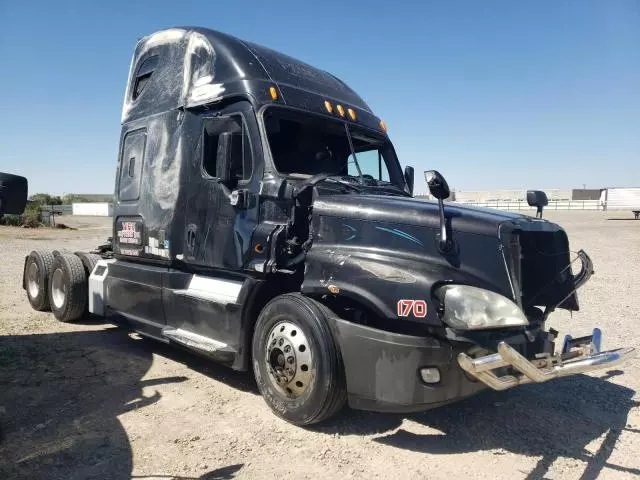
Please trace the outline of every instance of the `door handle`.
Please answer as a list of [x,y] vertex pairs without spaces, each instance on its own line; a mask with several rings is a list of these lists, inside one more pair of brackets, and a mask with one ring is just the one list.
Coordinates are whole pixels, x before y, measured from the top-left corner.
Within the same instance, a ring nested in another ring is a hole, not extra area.
[[249,191],[246,189],[238,189],[232,191],[229,197],[230,204],[240,209],[244,209],[248,208],[249,204]]
[[195,247],[196,234],[197,230],[197,226],[193,224],[189,224],[187,228],[186,237],[186,242],[188,251],[192,254],[193,254]]

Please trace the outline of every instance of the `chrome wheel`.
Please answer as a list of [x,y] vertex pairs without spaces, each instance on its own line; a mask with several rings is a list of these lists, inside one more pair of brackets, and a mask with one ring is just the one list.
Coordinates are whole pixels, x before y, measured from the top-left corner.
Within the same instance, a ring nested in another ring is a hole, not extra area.
[[40,288],[38,279],[39,271],[37,264],[33,260],[28,268],[27,277],[27,284],[28,292],[31,298],[34,299],[38,296]]
[[297,398],[308,390],[315,376],[315,368],[313,355],[308,341],[300,327],[290,322],[279,322],[269,331],[265,358],[271,382],[278,391],[290,398]]
[[64,304],[65,299],[66,295],[66,286],[64,282],[64,275],[62,269],[58,268],[54,271],[51,281],[52,282],[51,286],[52,298],[51,298],[55,308],[60,309]]

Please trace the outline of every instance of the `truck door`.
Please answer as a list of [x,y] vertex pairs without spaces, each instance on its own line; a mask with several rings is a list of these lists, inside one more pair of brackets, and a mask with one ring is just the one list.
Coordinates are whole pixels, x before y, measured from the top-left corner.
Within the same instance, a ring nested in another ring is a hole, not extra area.
[[[201,267],[236,271],[242,268],[244,253],[250,239],[252,222],[246,225],[247,210],[251,208],[251,194],[248,188],[252,167],[252,154],[246,125],[240,113],[210,118],[205,118],[202,141],[202,157],[194,159],[192,163],[185,215],[184,262],[196,268]],[[224,137],[231,166],[231,178],[223,182],[218,176],[220,144]]]
[[[188,339],[184,342],[203,342],[202,337],[214,342],[201,348],[211,353],[222,354],[237,347],[240,327],[239,297],[244,284],[243,264],[257,220],[257,209],[258,180],[252,178],[254,152],[250,138],[259,146],[256,129],[249,134],[247,119],[255,123],[255,118],[248,118],[243,112],[209,116],[202,120],[201,155],[196,154],[190,163],[187,178],[184,219],[184,236],[181,260],[185,268],[169,270],[163,294],[167,324],[167,334]],[[218,162],[221,142],[225,143],[226,156],[224,161],[230,165],[226,181],[220,179]]]

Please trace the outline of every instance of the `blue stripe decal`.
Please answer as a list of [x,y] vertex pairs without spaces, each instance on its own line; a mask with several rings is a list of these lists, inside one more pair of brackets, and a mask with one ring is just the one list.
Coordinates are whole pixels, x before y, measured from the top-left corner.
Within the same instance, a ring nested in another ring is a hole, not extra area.
[[423,242],[420,241],[420,240],[413,236],[405,232],[398,229],[391,229],[383,227],[376,226],[375,228],[382,231],[388,232],[405,239],[409,240],[422,246],[424,246]]
[[[344,239],[345,241],[349,241],[355,238],[357,234],[356,230],[353,226],[346,224],[342,224],[344,225],[342,226],[347,228],[349,233],[346,234]],[[344,235],[344,231],[343,229],[343,233]]]

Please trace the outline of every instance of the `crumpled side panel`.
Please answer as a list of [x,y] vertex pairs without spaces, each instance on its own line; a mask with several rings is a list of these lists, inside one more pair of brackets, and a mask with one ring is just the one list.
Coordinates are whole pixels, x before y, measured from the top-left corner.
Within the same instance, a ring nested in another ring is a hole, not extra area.
[[[223,83],[216,81],[216,54],[210,40],[204,35],[194,31],[176,28],[158,32],[139,40],[132,61],[123,105],[122,124],[142,117],[182,107],[194,107],[219,100],[225,91]],[[142,92],[134,99],[133,90],[140,66],[151,56],[158,56],[157,65]]]
[[[123,105],[122,118],[122,124],[150,115],[178,108],[182,102],[184,52],[186,48],[187,38],[187,31],[180,29],[170,29],[155,33],[140,40],[137,45],[132,61]],[[156,54],[159,58],[157,66],[144,89],[135,100],[133,97],[134,80],[140,66],[145,60]]]

